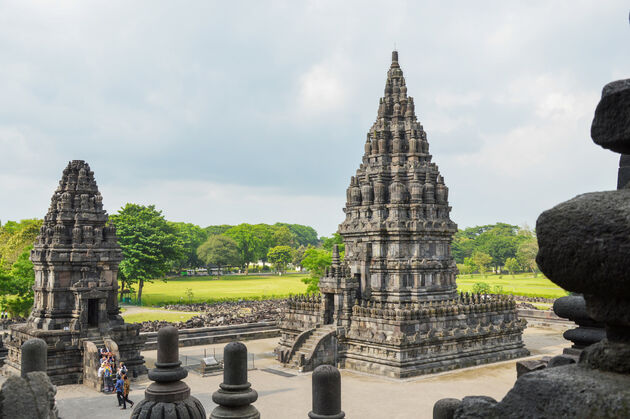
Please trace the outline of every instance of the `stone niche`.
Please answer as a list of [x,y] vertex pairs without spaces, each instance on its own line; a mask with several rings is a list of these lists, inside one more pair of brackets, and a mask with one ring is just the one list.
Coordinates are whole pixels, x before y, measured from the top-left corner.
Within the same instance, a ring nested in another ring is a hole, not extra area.
[[115,343],[120,353],[119,359],[125,362],[133,376],[147,372],[140,352],[145,340],[139,335],[139,325],[125,324],[119,313],[117,294],[118,287],[117,276],[122,254],[116,238],[115,228],[109,221],[92,171],[86,161],[76,160],[70,162],[64,171],[58,187],[53,194],[49,208],[31,254],[35,272],[34,297],[34,306],[26,323],[11,326],[6,342],[8,350],[5,371],[9,373],[20,373],[21,344],[33,337],[43,339],[48,347],[47,372],[54,384],[74,384],[83,382],[85,365],[84,358],[86,348],[93,348],[85,342],[90,342],[96,347],[101,347],[109,340]]

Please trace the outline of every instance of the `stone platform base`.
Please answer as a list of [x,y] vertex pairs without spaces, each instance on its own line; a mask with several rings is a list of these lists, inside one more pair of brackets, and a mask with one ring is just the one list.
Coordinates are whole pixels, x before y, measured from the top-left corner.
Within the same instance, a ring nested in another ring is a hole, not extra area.
[[[85,376],[86,359],[90,360],[87,366],[95,375],[97,371],[92,371],[97,363],[97,346],[92,344],[93,354],[86,358],[84,344],[91,341],[99,344],[107,344],[110,349],[118,354],[118,359],[126,363],[132,377],[145,373],[147,369],[144,365],[144,360],[140,353],[144,345],[146,338],[139,336],[139,326],[125,324],[114,327],[102,334],[86,336],[79,331],[61,330],[45,330],[35,329],[26,324],[11,325],[11,331],[5,343],[9,351],[2,372],[7,375],[20,375],[21,363],[21,345],[30,338],[39,338],[45,341],[47,345],[47,374],[54,385],[82,384]],[[118,346],[116,342],[122,342]]]
[[340,367],[360,372],[398,379],[404,379],[422,375],[442,372],[508,360],[528,356],[530,352],[524,348],[515,348],[502,350],[486,351],[478,353],[450,355],[446,354],[429,357],[424,357],[403,362],[393,362],[378,358],[372,358],[368,356],[358,356],[354,354],[344,354],[339,362]]

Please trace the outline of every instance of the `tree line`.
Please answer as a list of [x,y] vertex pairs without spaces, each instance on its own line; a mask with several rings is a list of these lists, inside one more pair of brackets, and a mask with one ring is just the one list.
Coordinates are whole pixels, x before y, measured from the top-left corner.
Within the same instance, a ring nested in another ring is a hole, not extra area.
[[[319,279],[330,265],[333,246],[337,243],[342,259],[345,251],[342,237],[336,233],[331,237],[319,237],[312,227],[289,223],[261,224],[215,225],[203,228],[191,223],[167,221],[161,211],[151,205],[147,206],[129,203],[109,218],[115,228],[124,258],[119,267],[120,297],[129,292],[135,291],[140,303],[144,283],[187,268],[215,267],[219,275],[225,267],[238,267],[248,274],[250,264],[260,262],[272,264],[277,271],[283,273],[289,264],[306,268],[311,276],[305,279],[309,292],[317,291]],[[452,253],[461,274],[507,271],[511,273],[522,271],[538,272],[535,260],[538,249],[535,233],[528,228],[502,223],[471,227],[456,232],[452,244]],[[29,259],[30,251],[42,225],[42,220],[30,219],[14,222],[0,223],[0,308],[14,315],[28,315],[33,302],[34,267]]]
[[470,274],[477,272],[484,274],[490,270],[497,272],[507,271],[512,274],[523,271],[531,272],[536,276],[538,269],[535,259],[538,249],[537,240],[534,232],[527,226],[521,227],[504,223],[497,223],[489,225],[471,227],[457,232],[454,237],[452,244],[452,253],[461,274]]
[[311,227],[297,224],[277,223],[272,225],[262,224],[214,225],[205,228],[189,223],[167,221],[161,212],[152,205],[146,206],[129,203],[116,214],[110,216],[110,221],[116,226],[118,241],[124,254],[119,269],[120,290],[122,298],[125,289],[131,290],[137,285],[137,301],[141,304],[142,292],[145,281],[164,277],[170,272],[178,272],[185,268],[216,267],[219,276],[224,267],[239,267],[248,275],[250,264],[260,261],[273,264],[279,272],[283,272],[288,264],[294,262],[297,266],[307,246],[319,244],[316,231]]
[[[145,282],[165,277],[170,273],[179,272],[183,269],[213,266],[220,268],[228,266],[240,267],[247,273],[250,264],[260,260],[275,265],[276,269],[282,272],[290,262],[299,265],[307,248],[319,245],[317,234],[313,227],[290,223],[222,225],[203,227],[190,223],[169,221],[154,205],[141,205],[128,203],[115,214],[110,215],[110,223],[116,227],[118,241],[124,257],[119,267],[120,297],[134,290],[140,303]],[[0,223],[0,309],[9,311],[13,315],[28,315],[33,303],[34,272],[32,263],[28,258],[43,221],[34,219],[17,222],[9,221],[4,224]]]

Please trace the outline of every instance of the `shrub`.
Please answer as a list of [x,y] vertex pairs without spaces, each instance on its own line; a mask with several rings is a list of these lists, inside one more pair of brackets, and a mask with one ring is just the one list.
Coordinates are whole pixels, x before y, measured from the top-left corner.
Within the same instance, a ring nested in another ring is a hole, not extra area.
[[503,292],[503,287],[500,285],[494,285],[494,288],[493,286],[492,290],[494,294],[502,294]]
[[489,284],[484,282],[478,282],[473,285],[472,289],[473,293],[487,294],[491,293],[491,288]]

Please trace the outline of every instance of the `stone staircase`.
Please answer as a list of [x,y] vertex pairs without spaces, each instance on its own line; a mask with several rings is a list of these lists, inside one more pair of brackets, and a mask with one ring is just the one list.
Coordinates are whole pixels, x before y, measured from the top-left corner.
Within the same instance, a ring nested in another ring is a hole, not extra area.
[[335,334],[336,328],[334,325],[325,325],[314,328],[309,337],[300,344],[299,344],[291,350],[292,355],[289,360],[285,363],[286,366],[297,369],[301,372],[306,372],[312,370],[323,362],[319,362],[319,358],[316,352],[322,347],[321,342]]

